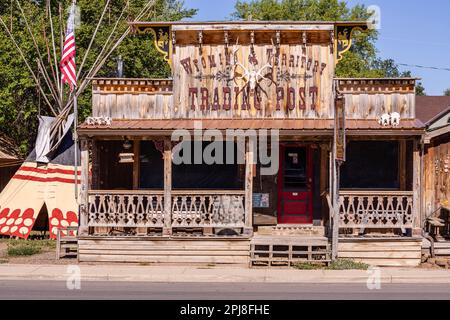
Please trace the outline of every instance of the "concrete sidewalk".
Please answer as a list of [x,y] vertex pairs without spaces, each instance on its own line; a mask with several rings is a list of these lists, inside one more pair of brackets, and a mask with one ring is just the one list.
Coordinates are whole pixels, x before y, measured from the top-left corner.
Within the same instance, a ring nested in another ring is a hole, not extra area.
[[[112,265],[81,265],[76,267],[80,268],[82,280],[87,281],[117,281],[166,283],[164,282],[193,283],[215,282],[222,283],[316,283],[366,283],[370,273],[366,271],[304,271],[289,269],[252,269],[232,267],[214,267],[210,268],[202,267],[146,266]],[[45,280],[64,281],[75,272],[67,265],[16,265],[6,264],[0,266],[0,280]],[[418,283],[429,284],[450,284],[450,270],[407,269],[388,268],[380,270],[381,282],[396,284],[414,284]]]

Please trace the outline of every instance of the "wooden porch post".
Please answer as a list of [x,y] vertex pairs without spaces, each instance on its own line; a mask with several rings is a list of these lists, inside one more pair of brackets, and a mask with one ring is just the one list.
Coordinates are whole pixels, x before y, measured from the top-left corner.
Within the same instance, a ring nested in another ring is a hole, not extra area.
[[422,190],[421,185],[421,164],[420,147],[420,142],[416,139],[414,140],[413,155],[413,193],[414,191],[413,200],[413,235],[420,236],[422,233],[422,228],[420,207],[420,202]]
[[407,155],[406,140],[403,139],[399,141],[399,173],[400,189],[401,191],[405,191],[407,186],[406,185],[406,171],[407,167],[406,163]]
[[164,141],[164,221],[163,236],[172,236],[172,147],[170,139],[166,138]]
[[139,189],[140,177],[140,140],[136,139],[133,142],[133,151],[134,155],[133,170],[133,190],[137,190]]
[[245,227],[244,234],[251,236],[253,235],[253,189],[254,167],[254,147],[253,142],[251,138],[248,139],[246,150],[246,158],[245,156],[246,161],[245,180]]
[[79,216],[79,235],[86,235],[89,233],[88,222],[89,195],[89,141],[84,138],[80,139],[81,159],[81,189],[80,193]]

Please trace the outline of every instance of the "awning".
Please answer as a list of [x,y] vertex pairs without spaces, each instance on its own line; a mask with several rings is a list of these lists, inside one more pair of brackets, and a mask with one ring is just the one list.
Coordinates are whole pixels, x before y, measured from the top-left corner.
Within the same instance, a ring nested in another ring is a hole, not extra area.
[[[111,125],[88,125],[86,122],[79,127],[79,134],[87,136],[104,136],[125,135],[129,136],[152,135],[170,135],[173,131],[178,129],[193,130],[200,127],[204,130],[225,130],[229,129],[234,130],[245,130],[278,129],[282,135],[296,135],[315,136],[319,135],[331,136],[334,132],[334,120],[330,119],[218,119],[196,120],[192,119],[175,119],[171,120],[113,120]],[[413,119],[409,120],[402,120],[398,127],[384,127],[379,124],[377,120],[346,120],[346,124],[349,134],[363,135],[367,134],[374,135],[420,135],[424,133],[424,125],[418,120]]]

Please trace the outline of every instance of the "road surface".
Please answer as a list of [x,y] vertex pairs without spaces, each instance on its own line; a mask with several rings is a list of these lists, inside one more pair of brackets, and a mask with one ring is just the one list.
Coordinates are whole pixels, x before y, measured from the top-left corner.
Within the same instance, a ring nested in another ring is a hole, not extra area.
[[381,290],[368,290],[364,284],[280,284],[246,283],[221,284],[211,283],[147,283],[107,282],[81,282],[81,290],[68,290],[66,282],[56,281],[0,281],[0,300],[19,299],[56,299],[60,300],[79,299],[95,299],[156,300],[287,300],[375,300],[418,299],[437,300],[441,299],[450,300],[450,284],[436,285],[413,284],[409,285],[399,284],[383,284]]

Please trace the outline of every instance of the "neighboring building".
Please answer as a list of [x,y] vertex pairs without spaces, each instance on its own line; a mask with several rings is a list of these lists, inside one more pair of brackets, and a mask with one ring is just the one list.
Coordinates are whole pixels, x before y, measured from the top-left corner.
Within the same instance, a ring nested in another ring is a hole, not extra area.
[[[430,217],[442,217],[442,210],[450,210],[450,172],[450,97],[443,96],[441,97],[417,97],[416,101],[417,105],[417,115],[426,125],[426,134],[424,140],[424,167],[423,180],[424,192],[422,208],[423,212],[423,219]],[[440,236],[449,237],[448,212],[444,214],[444,224],[448,224],[439,230]]]
[[23,162],[22,158],[21,158],[13,141],[3,135],[0,135],[0,192],[4,189],[19,168]]
[[[79,250],[79,261],[195,263],[265,263],[274,265],[307,260],[329,260],[332,253],[342,258],[352,258],[383,266],[417,266],[421,259],[422,227],[420,210],[421,196],[421,167],[420,148],[425,126],[416,116],[415,87],[416,79],[335,79],[335,66],[351,45],[351,35],[356,28],[366,28],[365,23],[325,22],[242,22],[208,23],[183,22],[163,23],[133,23],[136,33],[152,33],[156,37],[155,44],[172,66],[172,79],[93,79],[93,117],[79,127],[82,153],[82,175]],[[204,165],[174,164],[172,160],[181,147],[214,154],[208,144],[213,137],[222,144],[228,159],[234,160],[244,153],[244,163]],[[230,129],[247,131],[278,130],[279,134],[267,139],[271,152],[279,151],[275,171],[265,176],[269,164],[253,163],[254,155],[265,155],[264,139],[244,138],[245,148],[239,148],[239,141],[220,138]],[[177,129],[183,135],[195,133],[194,141],[178,145],[170,139]]]

